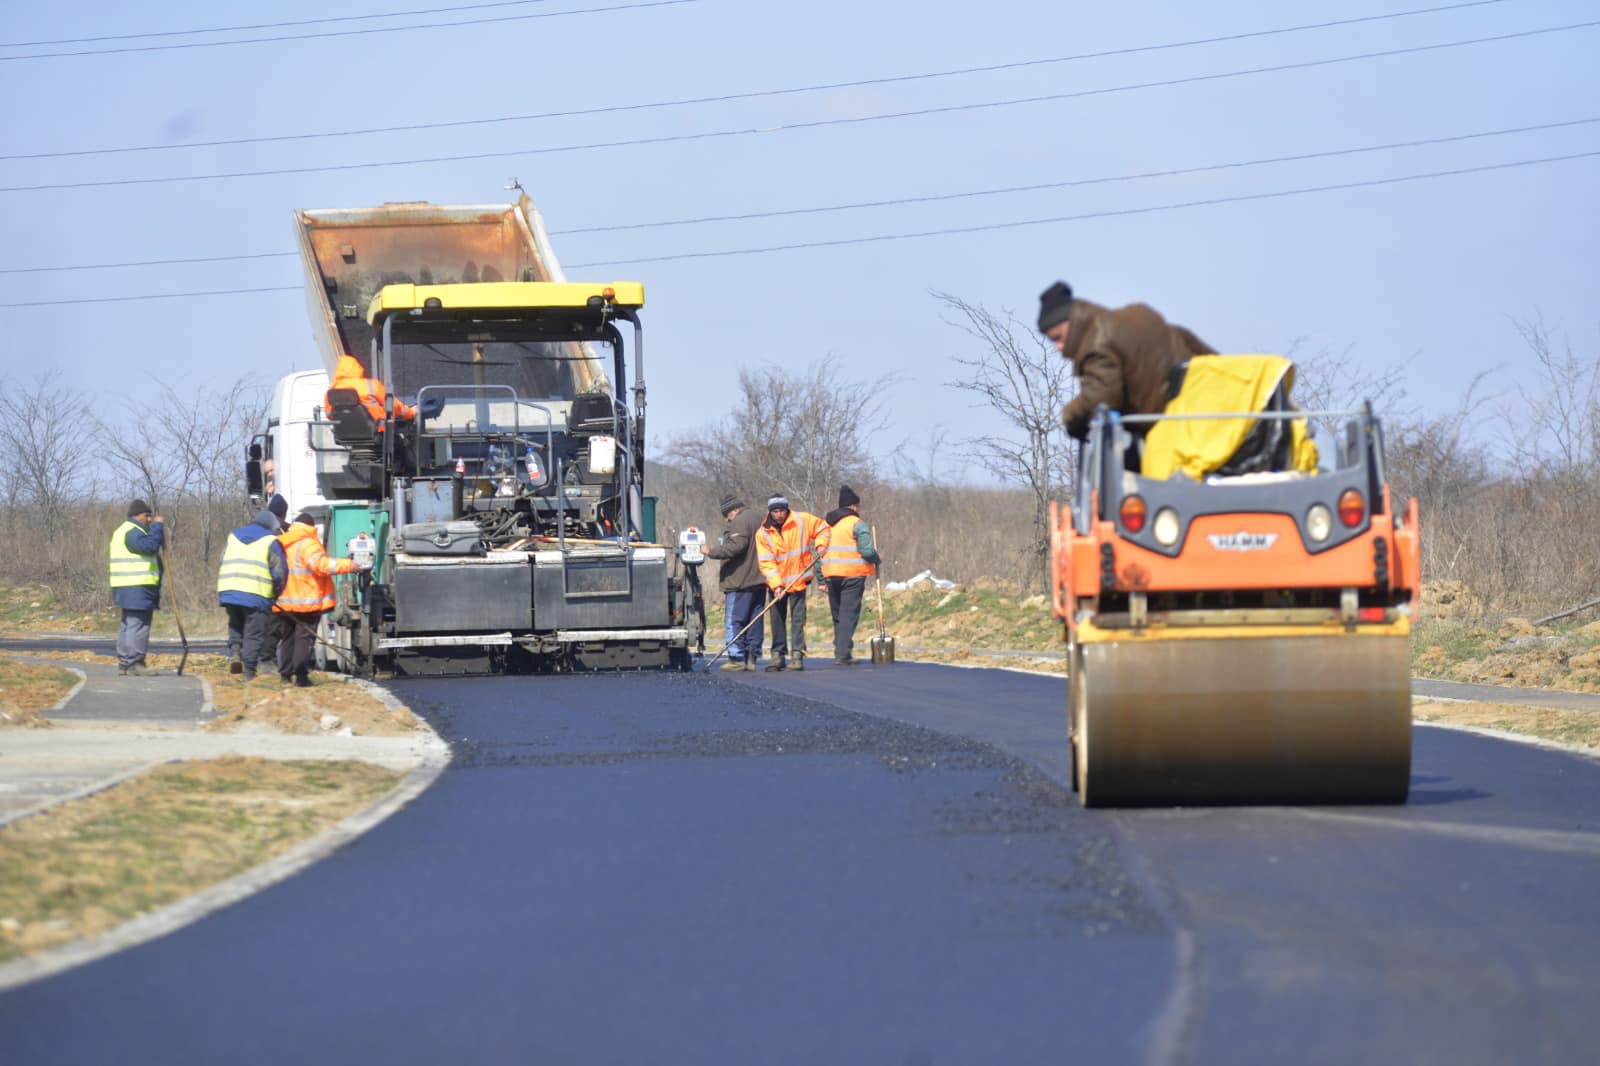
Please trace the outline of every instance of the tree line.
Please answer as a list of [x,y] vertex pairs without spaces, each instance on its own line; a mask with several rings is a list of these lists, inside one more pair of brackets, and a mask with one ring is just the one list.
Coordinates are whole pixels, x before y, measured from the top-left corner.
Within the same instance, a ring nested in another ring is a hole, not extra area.
[[[926,570],[960,582],[993,576],[1038,593],[1047,588],[1049,503],[1069,497],[1076,453],[1058,414],[1075,389],[1069,368],[1031,325],[1013,315],[935,292],[951,332],[947,385],[954,411],[962,400],[991,412],[1005,432],[959,437],[943,427],[884,448],[893,431],[893,378],[856,379],[832,358],[803,368],[745,367],[733,407],[703,429],[654,444],[646,488],[661,498],[658,527],[663,538],[693,523],[720,532],[719,499],[730,491],[758,508],[775,492],[821,515],[834,506],[840,484],[849,484],[864,496],[863,513],[877,528],[890,580]],[[1422,506],[1425,581],[1455,581],[1490,610],[1549,611],[1600,595],[1600,361],[1581,355],[1542,321],[1519,322],[1522,347],[1504,359],[1515,380],[1485,376],[1460,384],[1453,404],[1424,410],[1406,390],[1404,361],[1362,375],[1337,354],[1289,352],[1299,366],[1295,395],[1302,409],[1352,408],[1369,399],[1384,419],[1394,504],[1414,494]],[[87,612],[105,604],[105,543],[130,497],[140,496],[169,518],[170,548],[184,603],[207,605],[226,531],[250,517],[241,465],[248,440],[263,426],[271,385],[252,379],[195,388],[155,381],[153,399],[115,411],[57,374],[45,373],[0,395],[0,582],[50,585],[69,609]],[[951,481],[952,456],[977,466],[983,485]]]

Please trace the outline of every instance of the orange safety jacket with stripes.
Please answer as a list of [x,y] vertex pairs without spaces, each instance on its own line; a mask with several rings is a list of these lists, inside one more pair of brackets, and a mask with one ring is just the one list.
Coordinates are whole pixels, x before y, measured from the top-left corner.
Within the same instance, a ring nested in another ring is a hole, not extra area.
[[856,527],[863,523],[859,515],[851,513],[840,519],[830,528],[830,540],[822,560],[821,570],[824,577],[866,577],[875,573],[875,566],[864,559],[856,538]]
[[818,553],[827,551],[829,543],[829,528],[817,515],[792,510],[781,528],[775,529],[765,521],[758,529],[756,537],[758,566],[770,589],[775,592],[787,588],[793,591],[802,590],[809,584]]
[[349,559],[333,559],[326,552],[317,536],[315,527],[297,522],[278,538],[284,549],[288,566],[288,578],[274,605],[274,611],[282,613],[318,613],[332,609],[337,603],[332,575],[356,572],[356,561]]
[[[330,392],[336,389],[351,389],[356,392],[362,405],[377,424],[381,433],[386,416],[385,403],[388,394],[382,381],[368,377],[365,369],[360,362],[351,355],[345,354],[340,357],[329,385]],[[401,420],[413,419],[416,414],[416,409],[395,399],[394,416]]]

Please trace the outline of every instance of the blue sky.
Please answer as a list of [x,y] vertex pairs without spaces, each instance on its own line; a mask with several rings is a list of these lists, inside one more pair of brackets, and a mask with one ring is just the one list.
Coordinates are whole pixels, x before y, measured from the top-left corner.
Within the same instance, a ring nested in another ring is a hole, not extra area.
[[[372,14],[432,7],[426,0],[299,0],[245,8],[207,3],[8,5],[0,64],[4,156],[331,132],[609,107],[842,83],[1126,50],[1124,54],[729,101],[428,130],[152,151],[0,160],[0,186],[54,185],[500,153],[523,155],[213,180],[0,192],[1,301],[0,316],[0,371],[8,381],[57,366],[113,410],[151,393],[150,375],[215,384],[248,372],[268,380],[317,360],[299,291],[55,306],[43,301],[299,285],[299,262],[289,257],[135,268],[38,272],[29,268],[292,252],[292,210],[423,199],[441,203],[501,202],[516,175],[542,211],[570,275],[644,281],[653,439],[695,431],[730,408],[740,365],[805,365],[831,355],[861,380],[896,374],[883,450],[942,426],[955,438],[997,427],[946,385],[971,342],[943,320],[933,290],[1033,319],[1038,292],[1058,276],[1100,303],[1149,302],[1223,351],[1332,351],[1365,374],[1404,361],[1412,400],[1446,410],[1479,370],[1508,390],[1531,361],[1512,320],[1537,315],[1581,352],[1597,351],[1600,156],[1304,195],[1266,195],[1600,151],[1600,122],[1392,150],[1006,194],[739,221],[584,235],[581,228],[924,197],[1194,168],[1600,118],[1599,26],[1342,62],[1322,61],[1600,21],[1594,0],[1511,0],[1341,26],[1156,50],[1154,46],[1449,5],[1450,0],[1234,0],[1095,4],[1001,0],[970,4],[808,2],[560,0],[275,29],[53,45],[34,42]],[[45,58],[38,53],[180,44],[493,18],[509,21],[301,40]],[[702,258],[660,257],[945,230],[973,232]],[[566,151],[551,148],[657,138],[677,141]],[[1148,209],[1203,200],[1237,201],[1173,210]]]

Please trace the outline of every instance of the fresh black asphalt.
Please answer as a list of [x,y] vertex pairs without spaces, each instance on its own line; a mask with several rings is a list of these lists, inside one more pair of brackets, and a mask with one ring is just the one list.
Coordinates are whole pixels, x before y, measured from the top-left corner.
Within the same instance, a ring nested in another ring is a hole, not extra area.
[[1417,729],[1412,801],[1404,807],[1083,812],[1064,786],[1064,684],[1059,678],[903,664],[776,675],[643,675],[404,682],[393,688],[454,744],[456,761],[426,794],[368,835],[296,877],[168,937],[0,996],[0,1062],[1012,1063],[1583,1062],[1600,1043],[1600,904],[1600,765],[1581,757],[1441,729]]

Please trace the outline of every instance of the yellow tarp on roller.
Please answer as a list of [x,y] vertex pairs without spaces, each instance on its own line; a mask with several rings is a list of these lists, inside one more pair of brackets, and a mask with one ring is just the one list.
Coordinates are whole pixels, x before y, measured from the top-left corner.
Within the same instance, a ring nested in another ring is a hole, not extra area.
[[[1166,415],[1261,411],[1266,408],[1274,390],[1282,383],[1286,399],[1293,384],[1294,366],[1287,358],[1271,355],[1192,356],[1179,394],[1165,406]],[[1163,420],[1153,425],[1144,442],[1142,472],[1146,476],[1163,480],[1180,471],[1198,480],[1222,467],[1233,456],[1257,422],[1244,418]],[[1295,419],[1291,424],[1291,460],[1293,469],[1313,474],[1317,467],[1317,448],[1308,435],[1305,419]]]

